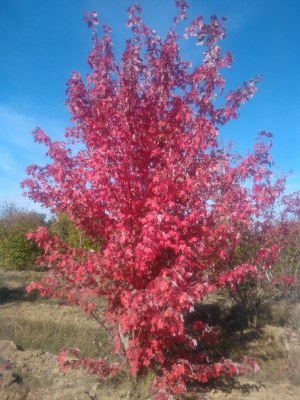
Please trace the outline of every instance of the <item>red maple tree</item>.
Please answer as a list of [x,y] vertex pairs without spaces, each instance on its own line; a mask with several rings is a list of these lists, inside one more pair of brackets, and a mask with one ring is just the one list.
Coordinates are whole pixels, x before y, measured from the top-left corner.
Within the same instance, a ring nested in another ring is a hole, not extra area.
[[[247,369],[246,364],[224,359],[210,359],[204,347],[216,344],[220,333],[202,321],[194,321],[192,328],[186,326],[186,316],[193,312],[195,304],[217,289],[230,286],[234,290],[235,285],[248,279],[257,279],[265,270],[260,260],[265,254],[276,249],[269,247],[248,262],[232,266],[229,262],[244,232],[253,224],[263,224],[269,210],[283,191],[280,179],[274,182],[271,177],[270,134],[262,131],[252,153],[243,158],[218,141],[218,129],[228,121],[237,118],[239,107],[253,96],[259,76],[228,93],[221,104],[214,99],[222,95],[225,83],[220,71],[231,66],[232,60],[230,53],[223,54],[219,44],[225,35],[223,21],[214,16],[207,23],[199,16],[184,29],[185,38],[194,37],[204,51],[201,65],[194,67],[180,56],[178,23],[185,18],[188,6],[184,0],[177,0],[179,12],[164,40],[142,22],[139,5],[130,6],[127,25],[132,31],[119,64],[115,60],[109,27],[103,26],[103,36],[98,34],[96,13],[86,13],[85,18],[93,33],[93,46],[88,58],[91,71],[84,79],[75,71],[67,84],[67,104],[72,115],[72,127],[66,129],[64,142],[53,141],[38,127],[34,132],[34,140],[45,145],[52,162],[44,166],[30,165],[27,170],[29,177],[23,183],[29,197],[56,213],[64,212],[90,240],[101,244],[101,250],[72,249],[42,228],[30,235],[45,251],[39,262],[48,264],[49,272],[41,283],[32,283],[28,290],[37,288],[42,295],[63,298],[73,304],[81,304],[88,312],[96,313],[94,298],[101,297],[106,300],[103,321],[114,334],[116,352],[122,354],[134,375],[150,368],[157,374],[153,387],[156,399],[172,399],[173,394],[185,393],[187,382],[205,383],[208,379],[239,374]],[[103,360],[64,361],[65,350],[59,359],[63,366],[76,366],[81,363],[91,371],[107,377],[115,373],[119,367],[109,365]],[[72,150],[72,144],[80,143],[79,150]]]

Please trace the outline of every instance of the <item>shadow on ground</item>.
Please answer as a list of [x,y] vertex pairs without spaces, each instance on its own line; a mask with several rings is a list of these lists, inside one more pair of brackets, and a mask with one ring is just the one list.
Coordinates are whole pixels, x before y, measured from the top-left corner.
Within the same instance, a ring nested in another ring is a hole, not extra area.
[[27,294],[25,290],[26,286],[18,287],[14,287],[0,286],[0,305],[1,305],[12,302],[19,301],[35,301],[37,298],[37,293],[35,293]]

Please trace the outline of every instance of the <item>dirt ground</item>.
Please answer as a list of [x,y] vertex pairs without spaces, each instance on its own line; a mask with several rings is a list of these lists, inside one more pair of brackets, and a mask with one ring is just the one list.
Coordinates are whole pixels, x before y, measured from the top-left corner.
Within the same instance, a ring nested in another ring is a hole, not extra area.
[[[64,374],[58,370],[57,355],[61,347],[65,345],[78,347],[82,349],[83,354],[111,357],[111,352],[105,332],[101,331],[95,321],[75,308],[59,306],[56,302],[30,298],[24,293],[24,285],[34,278],[38,278],[30,273],[9,273],[0,271],[0,400],[99,400],[136,399],[145,400],[151,398],[146,390],[147,382],[136,388],[131,377],[123,376],[110,381],[102,382],[80,370],[68,372]],[[288,323],[284,326],[266,325],[258,335],[247,341],[246,348],[248,354],[256,358],[260,366],[260,371],[254,375],[241,378],[234,383],[225,384],[198,394],[194,398],[205,400],[237,400],[241,399],[258,400],[300,400],[300,303],[291,303],[278,306],[280,314],[288,314]]]

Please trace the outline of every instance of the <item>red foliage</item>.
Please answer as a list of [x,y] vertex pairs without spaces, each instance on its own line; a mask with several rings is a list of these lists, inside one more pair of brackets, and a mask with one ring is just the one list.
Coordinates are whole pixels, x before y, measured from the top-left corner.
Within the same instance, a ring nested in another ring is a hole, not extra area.
[[[92,374],[97,375],[102,379],[106,379],[110,378],[114,376],[118,373],[119,369],[117,364],[110,365],[105,359],[96,360],[86,357],[80,358],[80,352],[78,349],[70,348],[62,350],[58,357],[58,362],[62,371],[66,371],[68,368],[75,369],[82,367]],[[74,357],[68,357],[69,354]]]
[[[171,393],[184,393],[188,382],[206,382],[211,378],[236,375],[247,370],[245,363],[240,364],[227,360],[211,360],[204,351],[197,350],[199,343],[215,344],[220,333],[200,321],[195,321],[193,333],[187,330],[185,324],[186,315],[193,311],[194,304],[219,288],[236,285],[246,280],[259,278],[270,261],[275,250],[271,246],[260,250],[255,260],[229,269],[228,262],[245,230],[255,224],[264,227],[270,210],[284,189],[279,180],[272,182],[269,134],[263,131],[252,153],[243,159],[218,142],[218,128],[237,116],[238,108],[255,93],[258,77],[227,94],[221,106],[216,106],[215,97],[222,94],[225,82],[219,70],[231,66],[232,55],[222,53],[219,43],[225,36],[223,22],[214,16],[207,23],[199,16],[185,30],[185,38],[196,36],[198,44],[205,48],[202,64],[192,68],[191,63],[181,59],[176,30],[179,21],[186,18],[187,4],[183,0],[175,2],[180,11],[164,40],[142,23],[139,6],[130,7],[127,26],[133,31],[118,66],[115,60],[109,27],[104,26],[102,38],[97,31],[98,20],[95,12],[84,16],[93,33],[93,47],[87,59],[92,71],[84,79],[75,71],[68,82],[67,101],[72,117],[73,126],[65,131],[66,142],[54,142],[38,127],[34,133],[34,140],[45,145],[52,162],[44,167],[30,166],[27,171],[30,177],[23,182],[29,197],[49,208],[55,213],[64,212],[92,240],[101,237],[102,245],[101,252],[69,248],[56,237],[50,237],[44,227],[31,235],[46,252],[39,262],[49,265],[49,273],[42,283],[29,285],[28,291],[36,287],[42,295],[63,297],[73,304],[81,304],[89,313],[94,311],[93,297],[102,296],[106,301],[105,318],[114,332],[117,352],[123,353],[133,373],[140,373],[146,368],[155,368],[157,375],[154,385],[157,399],[172,399]],[[102,362],[86,360],[81,362],[91,371],[108,376],[115,371]],[[71,150],[73,143],[80,143],[80,150]],[[76,367],[80,362],[76,361],[62,364]]]

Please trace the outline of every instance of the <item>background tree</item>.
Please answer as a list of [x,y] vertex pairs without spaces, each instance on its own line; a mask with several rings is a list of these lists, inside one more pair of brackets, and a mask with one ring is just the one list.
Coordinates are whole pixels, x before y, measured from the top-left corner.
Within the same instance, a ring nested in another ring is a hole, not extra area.
[[[294,194],[278,196],[276,202],[270,205],[270,208],[265,210],[266,214],[263,219],[256,219],[243,231],[238,244],[235,248],[228,261],[227,270],[233,269],[235,265],[240,265],[248,262],[258,267],[259,276],[254,279],[244,281],[232,288],[229,281],[227,285],[231,297],[237,302],[248,321],[258,325],[266,322],[266,315],[270,313],[269,305],[273,302],[285,298],[295,300],[300,297],[300,231],[299,208],[299,192]],[[285,185],[285,178],[277,181],[277,193],[282,193]]]
[[[23,182],[29,197],[58,213],[65,212],[69,219],[95,244],[101,239],[101,250],[94,251],[71,247],[42,227],[30,235],[46,252],[40,261],[49,264],[49,273],[42,283],[29,285],[28,291],[36,287],[42,295],[63,297],[73,304],[79,304],[92,313],[96,313],[93,298],[102,297],[106,300],[103,323],[109,325],[115,337],[115,351],[122,356],[133,374],[141,374],[150,368],[157,374],[152,386],[156,399],[173,399],[173,395],[185,392],[187,383],[200,384],[221,376],[228,377],[247,371],[246,363],[211,357],[209,349],[216,344],[221,333],[201,320],[194,320],[190,327],[186,323],[196,304],[218,289],[228,287],[233,291],[244,281],[263,279],[270,264],[264,263],[264,254],[276,253],[270,242],[264,253],[258,247],[249,259],[242,257],[236,264],[230,262],[247,230],[258,229],[262,237],[269,228],[269,212],[283,192],[282,180],[274,178],[271,171],[270,142],[271,134],[262,131],[252,153],[243,158],[218,141],[218,129],[228,121],[237,118],[239,107],[253,96],[259,76],[226,94],[223,101],[216,101],[216,96],[222,96],[225,83],[220,71],[231,66],[232,60],[230,53],[221,53],[220,42],[225,36],[223,21],[214,16],[207,23],[200,16],[185,27],[184,38],[193,37],[203,50],[202,64],[194,67],[180,56],[178,23],[186,18],[187,4],[184,0],[177,0],[179,12],[164,40],[142,22],[138,4],[129,8],[127,25],[132,32],[118,66],[115,59],[109,28],[103,25],[103,37],[99,36],[97,29],[98,21],[96,13],[87,13],[84,18],[93,31],[93,47],[87,60],[92,70],[84,79],[75,71],[68,82],[67,101],[72,117],[72,127],[66,129],[64,142],[54,142],[38,127],[34,132],[34,140],[45,145],[53,163],[43,166],[31,165],[27,170],[30,177]],[[65,350],[58,359],[63,366],[76,366],[81,363],[92,372],[107,377],[116,372],[116,365],[110,367],[104,360],[80,359],[73,361],[64,360]],[[80,151],[71,150],[73,143],[80,143]]]
[[101,239],[99,239],[97,244],[92,242],[91,240],[87,238],[81,230],[77,229],[74,223],[70,220],[66,214],[62,212],[52,218],[48,223],[49,227],[49,231],[52,235],[56,235],[65,243],[69,246],[75,248],[82,248],[86,250],[91,249],[99,249],[101,243]]
[[41,254],[41,251],[35,242],[26,238],[26,234],[40,226],[45,225],[45,215],[37,213],[37,212],[19,208],[13,203],[4,203],[1,208],[0,215],[0,268],[13,269],[20,270],[33,267],[37,256]]

